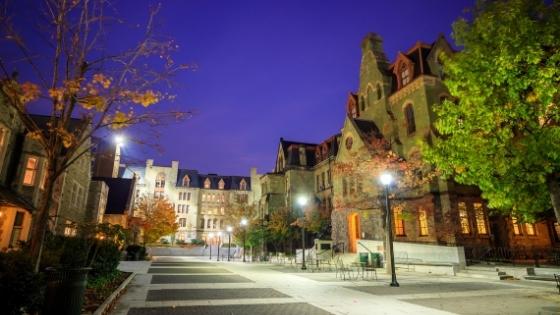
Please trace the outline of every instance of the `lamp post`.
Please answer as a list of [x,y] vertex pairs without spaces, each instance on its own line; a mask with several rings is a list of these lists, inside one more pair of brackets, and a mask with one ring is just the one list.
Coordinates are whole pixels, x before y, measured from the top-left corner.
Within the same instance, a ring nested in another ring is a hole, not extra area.
[[211,249],[212,243],[212,239],[214,236],[213,232],[208,234],[209,246],[209,258],[211,261],[212,257],[212,253]]
[[227,258],[228,256],[228,261],[230,261],[230,256],[231,240],[231,234],[233,230],[234,229],[230,226],[228,226],[227,225],[226,230],[228,234],[228,253]]
[[240,224],[243,228],[243,262],[246,262],[246,252],[245,248],[246,240],[246,227],[248,224],[248,220],[244,218],[242,219],[241,220]]
[[215,260],[220,261],[220,254],[221,240],[222,232],[217,232],[217,246],[218,244],[217,253],[217,259]]
[[297,200],[297,202],[301,208],[302,212],[302,225],[301,229],[302,237],[302,265],[301,270],[306,270],[307,269],[305,259],[305,248],[306,244],[305,239],[305,228],[304,224],[305,216],[304,208],[307,204],[308,200],[307,197],[303,196],[299,196]]
[[392,215],[390,206],[389,195],[389,188],[394,180],[392,175],[388,173],[383,173],[380,177],[380,181],[384,187],[385,200],[386,216],[386,233],[387,243],[390,258],[391,268],[391,277],[392,275],[390,286],[393,287],[399,287],[399,283],[397,281],[395,269],[394,253],[393,248],[393,228]]

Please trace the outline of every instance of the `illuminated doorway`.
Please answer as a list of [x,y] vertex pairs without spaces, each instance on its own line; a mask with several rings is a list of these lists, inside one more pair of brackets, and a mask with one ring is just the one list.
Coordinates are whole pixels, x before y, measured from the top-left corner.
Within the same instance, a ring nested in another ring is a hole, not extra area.
[[348,251],[354,254],[357,250],[357,241],[360,237],[360,219],[358,214],[357,213],[353,213],[347,216],[348,223]]

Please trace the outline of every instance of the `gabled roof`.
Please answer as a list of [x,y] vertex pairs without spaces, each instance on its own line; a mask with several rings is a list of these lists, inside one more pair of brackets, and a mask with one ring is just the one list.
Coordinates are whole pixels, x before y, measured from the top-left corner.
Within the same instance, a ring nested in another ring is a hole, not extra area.
[[352,119],[358,129],[362,134],[364,136],[370,137],[373,136],[377,138],[381,138],[383,137],[379,129],[375,123],[374,121],[361,119]]
[[243,176],[236,176],[213,174],[201,174],[196,170],[183,169],[179,169],[177,178],[176,187],[184,187],[183,183],[183,179],[185,176],[189,176],[190,182],[188,187],[197,188],[204,188],[204,183],[207,178],[210,182],[210,189],[219,189],[219,184],[220,180],[224,180],[224,190],[240,190],[240,184],[243,179],[246,183],[246,190],[251,190],[251,178]]

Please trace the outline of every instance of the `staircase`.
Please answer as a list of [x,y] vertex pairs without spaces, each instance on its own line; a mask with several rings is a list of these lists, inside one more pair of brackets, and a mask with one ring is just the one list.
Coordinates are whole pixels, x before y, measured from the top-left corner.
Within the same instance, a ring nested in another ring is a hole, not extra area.
[[456,273],[456,276],[474,278],[482,279],[501,280],[520,280],[509,273],[499,268],[476,266],[469,266],[469,267]]

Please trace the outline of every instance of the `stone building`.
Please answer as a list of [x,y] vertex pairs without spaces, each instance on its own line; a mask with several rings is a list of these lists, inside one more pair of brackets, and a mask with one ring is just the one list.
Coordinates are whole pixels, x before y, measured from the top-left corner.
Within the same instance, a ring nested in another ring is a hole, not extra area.
[[210,232],[221,232],[225,233],[226,227],[229,223],[228,208],[229,204],[238,202],[252,204],[254,199],[251,181],[257,178],[255,169],[251,169],[251,176],[229,176],[214,174],[202,174],[195,170],[187,169],[179,169],[179,161],[172,161],[171,166],[155,166],[153,160],[147,160],[145,166],[128,166],[123,176],[125,177],[138,176],[135,190],[136,200],[143,196],[156,198],[165,197],[174,205],[179,227],[174,239],[189,242],[193,239],[199,239],[206,240]]

